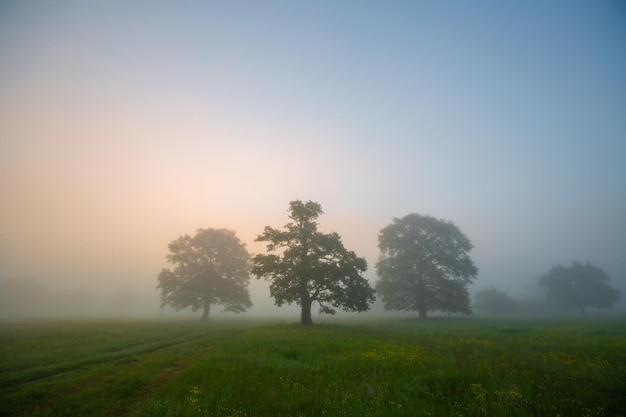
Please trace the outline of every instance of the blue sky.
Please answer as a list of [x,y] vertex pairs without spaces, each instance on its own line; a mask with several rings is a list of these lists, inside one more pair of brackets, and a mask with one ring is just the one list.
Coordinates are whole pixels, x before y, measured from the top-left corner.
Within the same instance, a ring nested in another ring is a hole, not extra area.
[[[415,212],[454,221],[474,243],[473,257],[481,272],[472,290],[493,286],[525,295],[539,276],[555,264],[589,260],[607,271],[615,285],[626,291],[626,9],[619,1],[536,1],[514,2],[219,1],[205,2],[89,1],[29,2],[7,1],[0,8],[0,191],[4,199],[0,211],[0,276],[32,275],[49,282],[64,282],[89,288],[127,286],[152,294],[170,240],[201,227],[225,227],[235,230],[253,253],[264,250],[252,241],[266,225],[284,225],[289,201],[298,198],[320,202],[325,212],[320,226],[341,234],[345,244],[369,261],[368,279],[375,282],[376,234],[394,218]],[[255,283],[257,304],[265,303],[265,287]]]

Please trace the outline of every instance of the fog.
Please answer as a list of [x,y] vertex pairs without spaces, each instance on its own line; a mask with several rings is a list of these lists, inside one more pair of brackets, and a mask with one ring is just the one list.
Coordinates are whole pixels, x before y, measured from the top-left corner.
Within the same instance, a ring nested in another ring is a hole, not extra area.
[[[517,299],[542,299],[538,279],[554,265],[588,260],[609,273],[611,285],[626,293],[626,123],[623,115],[626,108],[626,10],[621,4],[580,2],[466,3],[397,2],[394,6],[356,2],[296,4],[280,1],[155,4],[151,2],[67,2],[53,4],[7,1],[0,6],[0,191],[0,318],[35,317],[186,317],[192,313],[161,309],[156,276],[166,264],[167,244],[180,236],[206,227],[233,229],[252,254],[263,252],[264,246],[253,241],[266,225],[279,228],[287,222],[288,202],[297,198],[321,203],[320,230],[340,233],[345,246],[368,260],[367,279],[374,285],[378,232],[395,218],[413,212],[453,221],[475,244],[471,255],[480,272],[469,293],[493,287]],[[297,317],[297,307],[274,307],[267,282],[250,279],[253,306],[245,316]],[[383,314],[379,301],[369,314]],[[624,299],[614,309],[626,310]]]

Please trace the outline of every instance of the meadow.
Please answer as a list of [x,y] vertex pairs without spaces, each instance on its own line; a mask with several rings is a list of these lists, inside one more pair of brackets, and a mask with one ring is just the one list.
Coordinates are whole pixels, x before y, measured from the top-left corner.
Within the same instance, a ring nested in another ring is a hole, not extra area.
[[336,320],[306,328],[297,324],[249,320],[224,320],[207,323],[176,321],[40,321],[0,322],[0,416],[251,416],[626,416],[626,321],[621,318],[585,318],[544,321],[536,319],[487,319],[473,318],[433,318],[425,321],[403,318]]

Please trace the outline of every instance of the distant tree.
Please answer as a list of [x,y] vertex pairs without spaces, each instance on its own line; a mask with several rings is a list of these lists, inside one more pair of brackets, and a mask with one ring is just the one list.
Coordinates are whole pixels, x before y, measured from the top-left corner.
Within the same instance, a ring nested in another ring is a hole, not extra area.
[[605,271],[588,262],[584,264],[575,260],[570,267],[566,267],[559,265],[552,267],[548,273],[540,278],[540,284],[546,288],[546,295],[559,304],[566,307],[577,309],[584,313],[586,307],[605,308],[611,308],[620,298],[620,291],[609,285],[609,277]]
[[451,222],[412,213],[402,218],[394,218],[393,223],[382,229],[378,237],[380,254],[376,267],[379,278],[375,289],[381,294],[386,310],[418,311],[420,318],[427,318],[427,311],[439,311],[453,313],[471,314],[467,286],[477,276],[477,269],[467,253],[473,248],[469,239]]
[[256,238],[257,242],[268,242],[266,251],[271,252],[279,250],[281,254],[258,254],[253,259],[252,274],[271,281],[270,292],[277,306],[294,303],[301,307],[301,324],[312,325],[311,308],[313,303],[319,303],[321,313],[335,314],[335,308],[340,308],[346,311],[366,311],[374,300],[374,291],[360,274],[368,269],[366,261],[344,247],[337,233],[323,233],[318,231],[316,219],[323,213],[320,204],[310,201],[304,203],[300,200],[290,201],[289,217],[292,221],[284,226],[285,231],[266,226],[263,233]]
[[178,310],[189,307],[195,312],[202,308],[203,312],[200,320],[208,320],[211,304],[225,305],[225,310],[237,313],[243,312],[252,305],[247,287],[249,283],[250,256],[242,242],[237,238],[234,232],[226,229],[209,229],[198,229],[194,236],[184,235],[170,243],[167,260],[174,265],[174,270],[163,269],[159,275],[157,288],[161,290],[161,306],[169,305]]
[[477,311],[484,314],[491,314],[495,315],[502,314],[510,314],[516,312],[517,308],[517,304],[516,300],[508,296],[506,293],[499,291],[493,287],[491,288],[477,292],[475,297],[476,299],[474,306]]
[[55,305],[54,301],[55,295],[41,280],[31,276],[14,276],[0,281],[0,316],[9,317],[47,317],[51,315],[54,309]]

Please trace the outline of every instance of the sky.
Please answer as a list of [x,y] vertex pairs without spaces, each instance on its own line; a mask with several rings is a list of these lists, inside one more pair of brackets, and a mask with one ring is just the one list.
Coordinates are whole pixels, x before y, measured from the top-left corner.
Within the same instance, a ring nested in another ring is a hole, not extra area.
[[[520,296],[537,294],[537,279],[554,265],[587,260],[607,271],[614,286],[626,292],[626,6],[620,1],[358,1],[71,1],[6,1],[0,8],[0,280],[36,282],[42,289],[64,293],[63,305],[74,299],[120,307],[138,303],[158,311],[157,274],[165,267],[168,242],[204,227],[233,229],[252,253],[263,253],[264,245],[253,242],[266,225],[278,228],[285,224],[290,200],[313,200],[323,205],[320,230],[340,233],[345,246],[368,260],[367,279],[376,283],[377,233],[396,218],[413,212],[453,221],[475,244],[471,256],[480,271],[470,293],[491,287]],[[251,279],[253,311],[273,308],[267,284]]]

